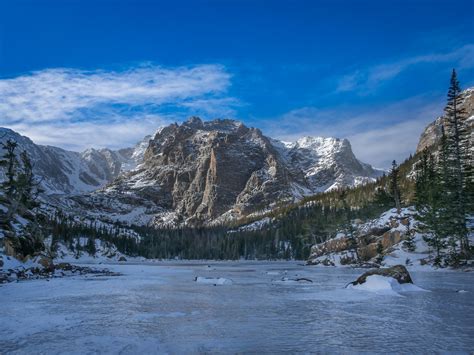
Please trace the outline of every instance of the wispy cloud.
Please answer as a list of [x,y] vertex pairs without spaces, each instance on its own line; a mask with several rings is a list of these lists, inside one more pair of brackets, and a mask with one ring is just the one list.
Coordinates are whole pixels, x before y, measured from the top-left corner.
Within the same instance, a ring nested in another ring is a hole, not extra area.
[[13,129],[30,138],[36,143],[47,145],[59,146],[65,149],[76,151],[82,151],[90,147],[118,149],[127,146],[132,146],[146,136],[154,133],[160,127],[174,122],[169,116],[148,115],[126,120],[110,120],[107,122],[79,122],[60,125],[48,122],[36,125],[30,125],[26,123],[19,123],[14,125]]
[[336,92],[340,92],[355,91],[359,90],[364,91],[371,91],[375,89],[384,82],[393,79],[412,66],[420,64],[441,63],[451,62],[456,63],[457,68],[462,69],[474,67],[474,44],[468,44],[449,52],[443,53],[433,53],[425,55],[420,55],[402,59],[394,62],[380,64],[346,74],[339,78],[337,82]]
[[90,71],[66,68],[48,69],[8,79],[0,79],[0,124],[17,130],[34,138],[38,143],[55,144],[82,149],[90,144],[94,146],[112,146],[119,138],[120,132],[128,132],[128,138],[123,144],[141,139],[144,134],[154,130],[161,124],[167,123],[177,117],[170,117],[170,112],[183,114],[208,113],[214,115],[229,115],[234,113],[234,107],[239,104],[238,100],[227,96],[231,76],[222,65],[201,65],[190,67],[167,68],[151,65],[142,65],[127,70],[117,71],[94,70]]
[[261,123],[261,127],[268,135],[287,141],[293,141],[303,136],[318,136],[348,138],[352,145],[354,153],[358,158],[375,166],[384,168],[388,167],[393,159],[402,160],[415,151],[418,140],[425,126],[442,112],[442,98],[420,97],[411,98],[387,105],[373,108],[342,107],[333,109],[320,109],[312,107],[306,107],[291,111],[282,116]]

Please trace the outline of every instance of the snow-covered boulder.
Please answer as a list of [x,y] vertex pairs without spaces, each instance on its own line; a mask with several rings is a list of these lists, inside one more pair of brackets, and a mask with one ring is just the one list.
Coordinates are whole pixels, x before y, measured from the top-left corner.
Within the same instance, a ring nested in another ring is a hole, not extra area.
[[361,284],[353,285],[351,282],[347,287],[347,288],[356,290],[374,292],[380,294],[389,294],[398,295],[399,292],[427,291],[417,286],[412,283],[401,283],[394,278],[385,276],[377,275],[371,275],[367,277],[365,282]]
[[354,281],[349,284],[354,286],[361,285],[367,282],[370,276],[376,275],[381,277],[385,277],[392,278],[400,284],[404,284],[408,283],[413,284],[412,279],[408,271],[405,266],[401,265],[396,265],[392,267],[386,268],[373,269],[366,272]]
[[232,280],[220,277],[218,278],[206,277],[202,277],[198,276],[200,277],[195,277],[194,281],[197,283],[203,284],[220,285],[230,285],[232,284]]

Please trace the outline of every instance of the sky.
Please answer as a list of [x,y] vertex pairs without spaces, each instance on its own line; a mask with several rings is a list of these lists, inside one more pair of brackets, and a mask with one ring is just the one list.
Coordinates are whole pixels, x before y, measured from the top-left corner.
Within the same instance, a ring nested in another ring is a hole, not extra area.
[[386,169],[393,159],[401,161],[414,151],[423,128],[443,112],[451,69],[456,68],[463,88],[474,86],[474,1],[453,0],[367,1],[300,1],[222,0],[218,1],[72,0],[0,0],[0,126],[11,128],[39,143],[80,151],[89,147],[121,148],[132,145],[160,127],[196,115],[205,120],[217,118],[233,118],[260,129],[268,136],[289,141],[308,135],[348,138],[358,159]]

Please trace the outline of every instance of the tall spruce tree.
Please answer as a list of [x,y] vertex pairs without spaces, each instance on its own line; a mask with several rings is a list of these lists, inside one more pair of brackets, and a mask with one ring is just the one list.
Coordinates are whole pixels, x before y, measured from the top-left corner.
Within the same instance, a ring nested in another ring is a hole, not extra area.
[[38,185],[39,184],[35,179],[33,172],[33,166],[29,157],[26,151],[20,152],[20,157],[22,168],[18,174],[17,183],[18,194],[18,198],[20,202],[25,208],[30,209],[40,206],[37,200],[37,197],[41,190]]
[[17,188],[17,180],[18,166],[18,162],[15,151],[17,147],[17,142],[9,139],[1,144],[4,151],[4,155],[0,161],[0,166],[7,168],[5,172],[6,179],[1,185],[5,193],[6,197],[10,200],[12,200]]
[[466,111],[462,107],[463,98],[462,93],[454,68],[451,77],[447,103],[445,109],[446,125],[445,129],[446,139],[446,164],[451,176],[450,183],[446,185],[447,192],[450,196],[448,207],[452,226],[452,236],[459,241],[461,252],[464,256],[468,255],[470,251],[468,237],[468,231],[466,225],[466,199],[468,191],[469,170],[466,168],[472,163],[469,158],[469,144],[470,132],[468,128]]
[[393,160],[392,164],[392,168],[390,176],[390,188],[391,192],[397,212],[399,215],[401,212],[401,197],[399,185],[399,168],[395,160]]

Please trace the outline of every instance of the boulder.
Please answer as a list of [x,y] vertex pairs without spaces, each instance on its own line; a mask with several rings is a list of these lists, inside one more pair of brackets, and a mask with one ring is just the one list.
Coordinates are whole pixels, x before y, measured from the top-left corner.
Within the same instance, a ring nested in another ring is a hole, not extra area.
[[378,243],[373,243],[366,245],[358,249],[359,257],[362,261],[367,261],[373,258],[378,255],[377,244]]
[[124,256],[120,256],[118,260],[120,262],[126,262],[127,260]]
[[359,235],[359,239],[360,238],[371,236],[379,236],[386,232],[386,231],[390,230],[390,227],[386,226],[373,226],[365,230],[361,230]]
[[402,225],[407,226],[410,224],[410,219],[409,217],[405,217],[400,220],[400,221]]
[[73,269],[73,265],[70,265],[72,264],[62,262],[55,265],[56,269],[62,270],[65,271],[72,271]]
[[40,256],[38,259],[38,263],[44,268],[48,270],[53,270],[54,268],[53,260],[51,258],[44,256]]
[[322,243],[318,244],[312,246],[311,250],[311,254],[310,258],[314,259],[315,258],[332,253],[344,251],[349,249],[350,245],[350,239],[345,236],[341,236],[336,238],[330,239]]
[[405,266],[401,265],[397,265],[387,268],[383,268],[373,269],[368,271],[363,274],[356,280],[349,284],[356,285],[362,284],[366,282],[367,277],[374,275],[378,275],[387,277],[391,277],[397,280],[399,284],[412,283],[413,282],[409,273]]
[[403,238],[402,239],[402,235],[399,230],[390,231],[392,230],[385,232],[382,237],[381,243],[384,250],[389,248],[400,242]]
[[327,258],[324,259],[320,258],[313,258],[315,259],[310,258],[306,263],[306,265],[318,265],[331,266],[335,266],[333,262]]
[[400,224],[398,220],[393,218],[391,218],[389,224],[390,222],[390,226],[391,228],[395,228],[399,227],[399,223]]

